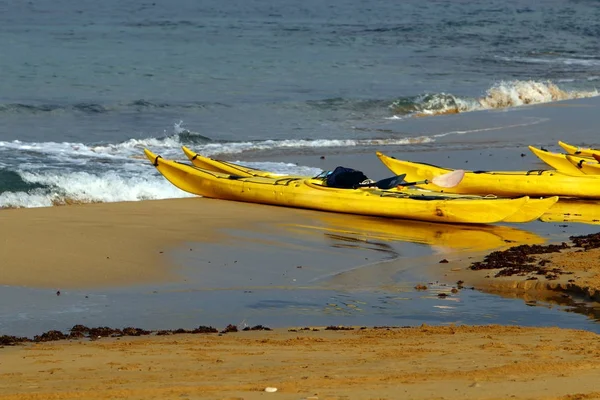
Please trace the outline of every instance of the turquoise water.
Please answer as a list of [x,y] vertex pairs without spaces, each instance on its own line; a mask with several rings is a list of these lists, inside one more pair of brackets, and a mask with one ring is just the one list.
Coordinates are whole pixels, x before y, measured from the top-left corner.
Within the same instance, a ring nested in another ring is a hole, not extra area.
[[[137,200],[186,196],[138,159],[144,146],[167,157],[181,158],[180,144],[187,145],[202,153],[244,161],[259,150],[291,154],[317,149],[321,152],[397,145],[418,150],[424,145],[438,144],[441,138],[426,129],[416,139],[407,129],[416,114],[427,115],[450,111],[492,110],[597,95],[600,62],[598,43],[600,10],[593,1],[548,1],[536,5],[526,1],[377,1],[345,0],[333,2],[257,1],[188,1],[72,2],[43,0],[34,2],[0,1],[0,41],[2,45],[0,92],[0,206],[46,206],[70,200],[87,201]],[[265,164],[276,171],[297,171],[292,163]],[[595,144],[595,134],[588,132],[579,139]],[[377,129],[382,123],[395,129]],[[438,122],[435,131],[446,124]]]

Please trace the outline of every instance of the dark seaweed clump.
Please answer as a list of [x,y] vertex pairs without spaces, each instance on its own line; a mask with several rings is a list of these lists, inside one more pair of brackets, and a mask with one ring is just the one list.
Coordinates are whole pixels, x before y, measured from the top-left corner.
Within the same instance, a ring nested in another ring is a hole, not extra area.
[[221,333],[238,332],[238,329],[236,325],[230,324],[225,328],[225,329],[220,332]]
[[600,233],[591,234],[580,236],[572,236],[568,238],[573,242],[574,246],[572,247],[580,247],[584,249],[584,250],[588,250],[596,248],[600,248]]
[[472,263],[469,268],[473,270],[496,269],[501,269],[494,277],[505,276],[535,274],[553,277],[562,271],[557,268],[551,268],[545,267],[546,261],[544,260],[536,262],[535,255],[559,252],[570,247],[564,242],[559,245],[553,244],[545,246],[537,245],[522,245],[513,247],[503,251],[496,251],[489,254],[481,261]]
[[70,336],[60,331],[55,330],[51,330],[40,335],[36,335],[34,338],[35,343],[36,342],[45,342],[49,341],[64,340],[66,339]]
[[257,326],[250,327],[246,327],[242,330],[245,331],[271,331],[272,329],[268,327],[266,327],[262,325],[255,325]]
[[0,337],[0,346],[12,346],[26,342],[30,341],[31,340],[25,337],[21,337],[13,336],[3,335],[1,336]]
[[290,332],[307,331],[316,331],[314,332],[321,331],[317,328],[304,327],[299,329],[295,329],[293,328],[287,330]]
[[324,329],[327,330],[333,330],[337,331],[350,330],[354,330],[354,328],[352,327],[339,326],[335,326],[331,325],[333,326],[328,326]]
[[546,268],[547,260],[536,261],[535,255],[560,252],[565,249],[576,247],[581,248],[585,251],[596,248],[600,248],[600,233],[586,235],[569,237],[574,246],[570,246],[566,243],[545,245],[522,245],[513,247],[503,251],[495,251],[486,256],[483,261],[472,263],[469,268],[473,270],[496,269],[500,270],[494,277],[518,275],[522,276],[530,274],[545,275],[547,279],[556,279],[559,274],[565,274],[560,268]]
[[[155,335],[159,336],[181,334],[204,334],[219,333],[219,330],[211,326],[200,326],[192,330],[185,329],[163,330],[153,331],[132,327],[128,327],[121,329],[106,327],[98,327],[92,328],[82,325],[75,325],[66,333],[56,330],[51,330],[35,336],[32,338],[4,335],[0,336],[0,346],[12,346],[30,342],[37,343],[61,340],[76,339],[85,339],[96,340],[101,338],[114,337],[138,336]],[[257,325],[253,327],[247,327],[243,329],[244,331],[257,330],[270,330],[272,329],[262,325]],[[220,333],[238,332],[237,326],[230,324]]]
[[[60,332],[55,333],[56,337],[48,340],[74,339],[77,338],[88,338],[95,339],[105,337],[112,337],[135,336],[149,335],[153,332],[150,331],[132,327],[127,327],[121,330],[108,327],[101,327],[91,328],[81,325],[76,325],[71,328],[70,333],[67,337],[59,337]],[[39,340],[43,342],[47,340]]]
[[200,326],[196,328],[191,330],[181,328],[173,330],[161,330],[155,333],[160,336],[162,335],[183,334],[195,334],[214,333],[218,333],[217,329],[210,326]]

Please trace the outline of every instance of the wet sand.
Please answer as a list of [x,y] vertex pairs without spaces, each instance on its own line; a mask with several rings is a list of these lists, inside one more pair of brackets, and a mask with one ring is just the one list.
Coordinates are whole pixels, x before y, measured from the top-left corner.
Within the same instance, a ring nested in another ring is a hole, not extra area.
[[276,221],[305,221],[308,217],[306,211],[244,203],[240,203],[200,198],[79,205],[28,209],[0,210],[3,229],[0,242],[3,268],[0,278],[0,285],[7,285],[49,288],[77,288],[119,286],[157,282],[165,283],[181,280],[172,262],[165,260],[167,251],[191,241],[210,243],[218,242],[224,235],[222,230],[236,228],[260,229],[259,225]]
[[[1,210],[3,231],[0,242],[0,252],[3,256],[3,271],[0,277],[0,285],[64,289],[109,287],[182,281],[181,266],[177,266],[168,256],[176,249],[185,250],[196,243],[205,244],[204,253],[210,253],[209,244],[227,243],[226,238],[232,238],[231,230],[243,230],[249,234],[228,249],[238,261],[246,256],[244,245],[255,243],[267,245],[256,233],[274,228],[322,237],[314,240],[316,246],[328,247],[323,238],[324,234],[341,236],[351,234],[365,239],[424,244],[435,252],[474,251],[490,250],[511,243],[542,243],[546,239],[519,226],[440,224],[349,215],[200,198],[62,206],[44,208]],[[284,237],[279,243],[272,243],[274,250],[286,245]],[[273,262],[284,263],[283,257],[274,257]]]
[[[517,302],[500,306],[499,299],[472,291],[464,291],[445,302],[437,298],[437,291],[449,291],[451,286],[441,286],[426,292],[414,291],[415,281],[419,281],[430,255],[436,264],[442,257],[452,259],[455,254],[475,254],[514,244],[543,244],[548,237],[516,225],[464,226],[357,216],[196,198],[175,200],[66,206],[43,209],[2,210],[8,233],[1,241],[4,260],[0,283],[5,286],[0,292],[0,334],[32,336],[51,329],[66,330],[76,325],[123,327],[130,325],[147,329],[191,328],[197,324],[265,324],[281,328],[294,324],[364,324],[369,326],[396,323],[413,326],[422,323],[478,323],[487,306],[497,308],[488,321],[500,324],[518,321],[542,321],[531,308]],[[561,326],[583,329],[589,323],[564,316],[556,310],[550,320]],[[539,223],[552,231],[553,225]],[[430,274],[433,282],[441,277]]]
[[[351,331],[311,330],[285,330],[215,334],[180,335],[42,343],[0,349],[0,400],[46,399],[104,399],[108,398],[153,399],[208,398],[215,399],[261,399],[265,398],[292,399],[462,399],[466,398],[489,399],[591,399],[600,397],[598,378],[600,374],[600,336],[591,332],[550,328],[527,328],[500,326],[422,327],[413,328],[381,329],[356,329]],[[275,393],[264,392],[267,387],[277,388]]]
[[[261,275],[267,269],[288,264],[290,253],[279,252],[287,247],[296,248],[310,255],[312,249],[315,266],[304,282],[324,274],[338,274],[344,267],[330,270],[318,267],[326,252],[333,253],[331,246],[338,248],[332,255],[352,269],[363,264],[371,264],[377,259],[358,262],[342,257],[342,252],[350,253],[352,248],[373,248],[383,259],[398,256],[394,249],[382,247],[376,243],[413,243],[428,246],[430,253],[449,255],[448,259],[464,268],[466,261],[487,251],[522,244],[544,244],[549,233],[557,234],[556,225],[543,224],[540,234],[527,230],[530,224],[494,225],[463,225],[439,224],[329,213],[201,198],[79,205],[32,209],[2,210],[2,221],[4,229],[0,246],[0,252],[3,256],[3,269],[0,279],[2,285],[57,289],[73,289],[126,286],[153,283],[161,284],[184,281],[186,272],[185,265],[191,262],[197,265],[200,258],[206,266],[205,277],[211,277],[213,283],[219,280],[219,272],[213,267],[222,261],[234,263],[270,247],[269,267],[259,259],[251,260],[256,268],[239,265],[229,267],[237,277],[249,273]],[[593,252],[565,254],[561,265],[567,263],[571,269],[582,269],[576,277],[578,287],[599,289],[600,279],[591,276],[590,269],[597,268]],[[178,249],[184,250],[183,266],[177,264],[169,255]],[[423,252],[403,247],[404,259],[416,256],[423,256]],[[578,206],[560,201],[556,206],[562,213]],[[292,241],[292,235],[311,237],[311,242],[299,244]],[[259,234],[268,230],[280,238],[279,243]],[[366,276],[358,280],[363,283],[373,268],[364,268],[355,272]],[[187,253],[195,243],[203,245],[195,253]],[[232,236],[233,230],[245,230],[245,236]],[[335,240],[350,242],[345,246],[330,243]],[[566,284],[566,275],[552,283]],[[202,282],[202,287],[211,288],[211,282]],[[472,277],[480,276],[480,272],[470,271]],[[217,253],[218,246],[228,249]],[[284,286],[285,280],[273,283]],[[332,264],[331,256],[326,263]]]

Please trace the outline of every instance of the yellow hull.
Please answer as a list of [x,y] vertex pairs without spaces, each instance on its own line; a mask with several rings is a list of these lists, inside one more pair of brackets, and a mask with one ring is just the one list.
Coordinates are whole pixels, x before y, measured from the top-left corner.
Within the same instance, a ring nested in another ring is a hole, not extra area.
[[407,198],[401,194],[377,189],[340,189],[323,186],[320,180],[293,178],[274,179],[261,177],[242,177],[205,170],[195,166],[163,159],[148,150],[144,150],[147,157],[164,177],[180,189],[201,196],[230,200],[356,214],[420,220],[433,222],[468,223],[481,224],[499,222],[516,211],[528,202],[529,198],[525,196],[515,199],[469,200],[465,199],[423,200]]
[[562,199],[557,203],[540,218],[541,221],[545,222],[562,223],[560,222],[575,223],[583,223],[587,224],[600,225],[600,201],[588,200],[570,200]]
[[532,146],[528,146],[531,152],[545,163],[559,172],[569,175],[576,176],[581,176],[585,174],[578,166],[570,161],[565,154],[551,152],[546,150],[539,149]]
[[280,178],[288,175],[272,173],[265,171],[242,166],[237,164],[205,157],[182,145],[182,149],[187,158],[192,162],[192,164],[200,168],[216,172],[244,176],[252,176],[272,178]]
[[[289,175],[275,174],[267,171],[246,167],[230,162],[218,160],[202,156],[183,146],[182,149],[187,158],[197,167],[212,171],[238,175],[243,176],[253,176],[277,179],[285,176],[290,177]],[[531,199],[522,207],[513,214],[505,218],[502,222],[517,223],[522,223],[534,221],[542,215],[554,204],[559,200],[557,196],[540,199]],[[477,199],[483,199],[483,196],[471,195],[464,195],[436,192],[427,190],[404,187],[399,191],[402,193],[412,197],[423,196],[437,196],[446,198],[451,197],[455,197]],[[308,179],[311,177],[303,176],[295,176],[298,178]]]
[[[434,190],[462,194],[471,194],[486,195],[491,194],[499,196],[522,196],[526,195],[534,197],[551,196],[557,196],[587,198],[600,198],[600,182],[597,177],[589,176],[570,176],[552,170],[550,171],[539,171],[467,172],[461,182],[456,187],[445,189],[430,183],[426,186]],[[427,164],[398,160],[378,152],[377,156],[390,170],[397,174],[406,173],[406,180],[417,181],[431,179],[435,176],[450,172],[451,170]]]
[[579,169],[586,175],[590,175],[592,176],[596,175],[600,177],[600,163],[593,158],[587,158],[576,156],[570,155],[566,155],[567,160],[577,167]]
[[583,148],[571,145],[561,141],[557,143],[569,154],[585,157],[591,157],[595,154],[600,156],[600,149]]

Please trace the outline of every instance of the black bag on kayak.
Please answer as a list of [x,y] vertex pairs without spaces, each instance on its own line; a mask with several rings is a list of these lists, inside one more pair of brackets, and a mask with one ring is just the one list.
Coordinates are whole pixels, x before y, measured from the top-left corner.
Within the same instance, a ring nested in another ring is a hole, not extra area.
[[338,166],[331,173],[327,175],[326,180],[327,186],[337,188],[354,188],[360,183],[368,179],[368,178],[363,172],[349,168]]

